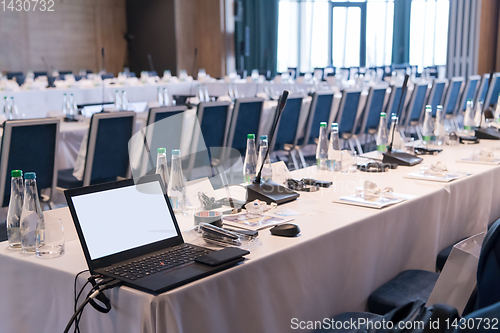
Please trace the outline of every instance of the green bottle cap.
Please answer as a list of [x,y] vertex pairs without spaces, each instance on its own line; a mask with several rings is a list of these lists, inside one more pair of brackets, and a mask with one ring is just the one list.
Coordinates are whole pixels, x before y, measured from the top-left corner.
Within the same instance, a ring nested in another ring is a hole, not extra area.
[[385,112],[381,112],[380,115],[382,117],[386,117],[386,113]]
[[255,139],[255,134],[248,134],[247,137],[247,139]]
[[428,109],[432,109],[432,106],[430,105],[426,105],[425,107],[426,111]]
[[22,177],[23,175],[23,174],[22,170],[12,170],[11,173],[11,177]]
[[266,135],[261,135],[260,138],[260,140],[268,140],[268,136]]
[[473,100],[472,99],[468,99],[467,102],[472,102]]
[[36,179],[36,173],[34,172],[26,172],[25,175],[25,180],[32,180]]
[[320,127],[325,127],[326,129],[327,123],[325,122],[321,122],[320,125]]
[[180,149],[173,149],[172,151],[172,155],[181,155],[181,153]]
[[158,154],[161,154],[166,153],[166,148],[158,148],[157,151]]

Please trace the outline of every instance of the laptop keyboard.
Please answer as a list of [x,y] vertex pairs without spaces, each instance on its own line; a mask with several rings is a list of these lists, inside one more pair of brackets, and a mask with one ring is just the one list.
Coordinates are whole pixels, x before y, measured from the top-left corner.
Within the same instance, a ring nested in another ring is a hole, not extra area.
[[194,247],[189,244],[181,244],[162,253],[158,253],[145,258],[117,266],[108,267],[103,270],[109,273],[130,280],[135,280],[143,278],[159,272],[161,272],[186,263],[194,261],[195,258],[205,255],[212,252],[198,247]]

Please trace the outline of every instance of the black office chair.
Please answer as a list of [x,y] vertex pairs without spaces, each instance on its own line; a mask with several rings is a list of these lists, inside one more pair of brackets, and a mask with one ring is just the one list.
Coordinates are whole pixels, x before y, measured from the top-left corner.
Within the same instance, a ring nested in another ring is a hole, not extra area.
[[40,197],[41,201],[49,204],[56,187],[57,171],[56,160],[57,154],[59,126],[60,122],[57,118],[46,118],[44,119],[9,120],[4,123],[0,160],[0,200],[2,207],[7,207],[10,199],[10,174],[11,170],[21,170],[24,172],[35,172],[37,176],[37,187],[40,194],[43,189],[50,189],[50,195],[40,195]]
[[34,78],[36,79],[38,77],[43,76],[47,76],[47,72],[45,71],[40,71],[32,73],[34,74]]
[[89,129],[88,136],[83,179],[81,181],[73,176],[74,169],[64,169],[58,171],[57,187],[64,189],[69,189],[108,182],[115,181],[119,178],[130,178],[128,144],[134,130],[136,113],[132,111],[122,111],[124,112],[102,113],[97,113],[92,116]]
[[107,73],[105,74],[101,74],[101,78],[104,80],[105,79],[112,79],[114,78],[114,74],[112,73]]
[[24,75],[23,72],[7,72],[6,75],[8,80],[12,80],[14,77],[18,76],[22,76]]
[[13,81],[14,80],[19,84],[17,85],[22,86],[24,84],[26,77],[25,75],[17,75],[13,77]]

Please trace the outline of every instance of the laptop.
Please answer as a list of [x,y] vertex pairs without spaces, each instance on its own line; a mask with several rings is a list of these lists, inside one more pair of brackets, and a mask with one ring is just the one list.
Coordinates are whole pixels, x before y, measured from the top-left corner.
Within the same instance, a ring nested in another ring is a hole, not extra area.
[[142,177],[137,183],[131,179],[68,190],[64,192],[89,269],[92,274],[100,274],[118,279],[130,287],[153,293],[161,293],[231,267],[245,259],[241,257],[216,266],[204,265],[193,260],[215,251],[184,242],[183,238],[159,174]]

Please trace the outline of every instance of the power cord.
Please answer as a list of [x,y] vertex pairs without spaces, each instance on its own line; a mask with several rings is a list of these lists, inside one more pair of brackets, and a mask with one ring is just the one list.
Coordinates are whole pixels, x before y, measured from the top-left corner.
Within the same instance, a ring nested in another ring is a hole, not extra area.
[[[74,321],[75,323],[75,332],[80,330],[79,329],[78,325],[85,307],[89,302],[97,310],[104,313],[108,313],[111,309],[111,305],[109,299],[104,295],[103,291],[109,289],[120,286],[122,283],[121,281],[113,278],[105,278],[97,282],[96,280],[101,277],[98,275],[93,275],[89,277],[87,282],[84,285],[76,297],[76,283],[77,277],[86,271],[81,271],[75,278],[75,309],[78,300],[80,297],[84,289],[88,283],[92,284],[92,288],[87,295],[85,300],[75,311],[73,315],[65,328],[64,333],[68,333]],[[94,299],[98,300],[106,306],[104,307],[97,304]]]

